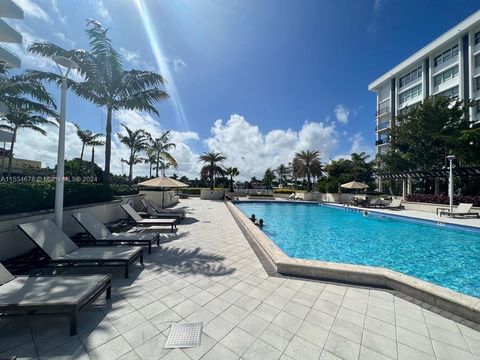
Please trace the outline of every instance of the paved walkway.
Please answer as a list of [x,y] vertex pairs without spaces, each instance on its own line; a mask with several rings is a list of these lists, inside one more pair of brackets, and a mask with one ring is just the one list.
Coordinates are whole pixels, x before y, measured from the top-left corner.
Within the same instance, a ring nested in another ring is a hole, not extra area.
[[[103,300],[81,313],[79,321],[80,335],[73,337],[68,336],[68,322],[64,319],[18,319],[0,322],[0,358],[9,355],[16,355],[20,358],[59,359],[141,359],[145,360],[232,359],[290,360],[329,359],[446,359],[480,359],[480,332],[439,315],[385,291],[275,277],[269,277],[223,203],[191,199],[182,201],[182,205],[190,208],[189,217],[176,235],[165,240],[161,250],[155,248],[153,254],[146,257],[146,267],[133,272],[130,280],[124,280],[119,272],[115,274],[112,301],[107,303]],[[162,349],[171,323],[180,321],[204,321],[204,331],[201,347],[195,349],[173,350]]]

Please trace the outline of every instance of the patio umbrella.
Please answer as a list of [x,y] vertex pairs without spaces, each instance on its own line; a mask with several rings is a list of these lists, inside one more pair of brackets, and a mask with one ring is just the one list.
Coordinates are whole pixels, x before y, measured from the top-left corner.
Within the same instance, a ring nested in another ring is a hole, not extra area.
[[341,188],[350,189],[359,189],[364,190],[362,189],[367,189],[369,186],[361,182],[353,181],[346,183],[341,185]]
[[162,207],[163,209],[164,200],[164,196],[165,188],[178,188],[189,187],[189,185],[168,177],[156,177],[158,178],[151,179],[137,184],[138,186],[145,187],[158,188],[162,188]]

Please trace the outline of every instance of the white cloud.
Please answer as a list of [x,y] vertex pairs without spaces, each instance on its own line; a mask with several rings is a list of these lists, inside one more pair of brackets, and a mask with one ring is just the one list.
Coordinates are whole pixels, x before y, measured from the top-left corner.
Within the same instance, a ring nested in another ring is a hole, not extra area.
[[144,60],[140,53],[133,51],[128,50],[122,47],[120,47],[119,52],[123,59],[128,63],[139,70],[144,70],[153,71],[154,67],[148,62]]
[[75,42],[67,37],[64,33],[60,32],[55,32],[53,35],[68,45],[69,48],[74,48],[75,46]]
[[323,159],[327,159],[332,149],[338,141],[334,123],[327,124],[320,122],[310,122],[306,121],[298,132],[290,129],[284,130],[273,130],[264,135],[257,126],[251,124],[242,116],[234,114],[225,124],[222,120],[217,120],[211,130],[213,136],[205,140],[205,144],[210,151],[220,152],[226,156],[225,165],[238,167],[241,173],[240,178],[248,178],[252,176],[261,177],[268,166],[274,168],[283,163],[287,163],[292,160],[295,152],[302,150],[319,150]]
[[50,5],[52,9],[52,10],[56,15],[59,21],[63,23],[66,23],[66,16],[63,15],[59,8],[57,0],[50,0]]
[[334,159],[337,160],[341,158],[346,159],[350,159],[352,153],[359,153],[364,152],[372,158],[374,158],[375,154],[375,147],[372,145],[365,144],[364,138],[362,132],[358,132],[348,138],[348,141],[351,142],[351,146],[349,154],[340,154],[335,156]]
[[17,5],[22,8],[26,16],[35,18],[43,20],[48,22],[51,23],[52,21],[51,19],[45,10],[41,7],[30,0],[16,0]]
[[97,12],[103,19],[104,20],[108,22],[111,22],[112,19],[110,14],[103,1],[104,0],[94,0],[94,2],[93,2],[96,8]]
[[349,119],[350,111],[348,108],[341,104],[340,104],[336,106],[334,110],[335,116],[337,120],[338,121],[343,124],[347,124]]
[[184,71],[184,70],[187,66],[187,65],[183,60],[179,58],[175,58],[174,60],[173,58],[173,65],[174,71],[178,73]]

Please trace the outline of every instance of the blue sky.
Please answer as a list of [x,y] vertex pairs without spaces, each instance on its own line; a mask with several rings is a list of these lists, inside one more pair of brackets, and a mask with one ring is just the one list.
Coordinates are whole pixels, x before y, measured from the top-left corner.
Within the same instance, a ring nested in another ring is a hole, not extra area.
[[[161,117],[123,112],[116,115],[114,126],[117,131],[120,123],[146,128],[154,132],[169,129],[175,130],[174,138],[179,144],[176,153],[182,166],[174,172],[194,177],[198,170],[197,155],[206,150],[221,151],[227,155],[227,165],[238,166],[245,177],[261,175],[267,166],[275,167],[281,162],[288,162],[295,151],[308,148],[321,150],[324,161],[356,151],[365,151],[373,154],[375,95],[367,90],[367,84],[477,10],[479,1],[340,0],[336,1],[304,0],[71,0],[16,0],[25,10],[25,21],[14,21],[24,34],[24,47],[33,41],[50,41],[67,48],[84,48],[88,45],[84,31],[86,18],[93,18],[110,28],[110,37],[123,56],[126,67],[159,71],[170,80],[167,90],[173,97],[157,105]],[[105,124],[105,112],[71,94],[69,98],[68,120],[96,132],[102,132]],[[55,129],[46,139],[26,135],[19,136],[17,154],[29,158],[36,157],[51,166],[55,159]],[[27,54],[20,48],[11,47],[23,56],[24,67],[54,71],[52,64]],[[66,128],[72,133],[67,144],[67,157],[78,156],[78,140],[74,137],[72,125]],[[118,172],[125,171],[118,160],[126,154],[117,142],[112,167]],[[145,173],[147,166],[139,166],[135,173]],[[51,88],[53,94],[58,95],[57,88]]]

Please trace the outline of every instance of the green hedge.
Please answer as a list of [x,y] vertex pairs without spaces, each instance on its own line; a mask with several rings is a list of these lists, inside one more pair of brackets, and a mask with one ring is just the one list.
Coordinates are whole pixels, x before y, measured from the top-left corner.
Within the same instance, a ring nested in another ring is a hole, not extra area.
[[[10,214],[28,212],[54,208],[55,190],[55,183],[51,182],[35,182],[33,183],[0,183],[0,214]],[[70,206],[109,201],[113,199],[112,191],[109,187],[102,184],[87,184],[66,182],[64,189],[64,206]]]
[[131,185],[119,184],[112,184],[111,186],[112,192],[114,196],[119,196],[134,195],[139,193],[139,191],[137,187]]

